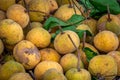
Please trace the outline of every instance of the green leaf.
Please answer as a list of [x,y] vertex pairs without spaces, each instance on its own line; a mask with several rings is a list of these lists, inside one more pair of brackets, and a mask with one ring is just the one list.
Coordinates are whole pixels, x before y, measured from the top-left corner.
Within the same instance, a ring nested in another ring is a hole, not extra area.
[[85,18],[84,17],[80,15],[74,14],[69,20],[65,22],[59,19],[52,16],[47,19],[44,24],[44,28],[47,30],[48,30],[57,26],[65,27],[68,26],[75,25],[73,26],[80,24]]
[[95,56],[99,55],[98,54],[90,49],[91,48],[86,47],[82,50],[85,52],[87,59],[88,62]]
[[92,80],[98,80],[96,77],[92,76]]

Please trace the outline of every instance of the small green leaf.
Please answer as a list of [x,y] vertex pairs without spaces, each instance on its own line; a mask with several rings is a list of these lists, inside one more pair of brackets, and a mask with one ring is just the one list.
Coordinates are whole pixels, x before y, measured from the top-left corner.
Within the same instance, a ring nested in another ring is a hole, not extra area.
[[98,80],[96,77],[92,76],[92,80]]
[[95,56],[99,55],[98,54],[90,49],[91,48],[86,47],[82,50],[85,52],[87,59],[88,62]]

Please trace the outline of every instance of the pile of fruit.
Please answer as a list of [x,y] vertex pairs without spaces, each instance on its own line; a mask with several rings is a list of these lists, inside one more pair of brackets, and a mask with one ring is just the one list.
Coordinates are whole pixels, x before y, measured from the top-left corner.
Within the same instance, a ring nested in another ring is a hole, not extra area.
[[115,0],[110,0],[112,1],[106,0],[102,1],[98,0],[0,0],[0,80],[118,80],[120,75],[120,10],[119,1]]

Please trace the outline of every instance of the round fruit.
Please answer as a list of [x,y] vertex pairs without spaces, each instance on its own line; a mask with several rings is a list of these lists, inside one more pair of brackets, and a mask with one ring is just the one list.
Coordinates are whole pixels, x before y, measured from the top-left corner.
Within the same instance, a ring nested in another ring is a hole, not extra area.
[[111,56],[115,59],[115,60],[117,63],[117,75],[120,76],[120,64],[119,66],[120,62],[120,52],[118,51],[112,51],[107,54]]
[[29,74],[28,73],[24,73],[23,72],[19,73],[16,73],[11,76],[8,80],[33,80]]
[[48,46],[49,45],[51,41],[51,37],[50,33],[46,30],[42,28],[38,27],[34,28],[28,32],[27,37],[26,35],[26,39],[30,41],[34,44],[39,48],[44,48]]
[[25,70],[23,66],[19,63],[12,60],[11,60],[7,62],[1,66],[0,71],[0,80],[8,80],[14,73],[25,72]]
[[67,80],[63,73],[57,71],[57,70],[53,68],[48,70],[44,73],[43,78],[43,80]]
[[79,72],[77,69],[78,68],[72,68],[66,72],[65,75],[67,79],[68,80],[91,80],[91,76],[89,72],[87,70],[83,69],[82,68]]
[[50,12],[52,12],[58,9],[58,5],[56,1],[57,0],[47,0],[49,4]]
[[77,48],[78,46],[79,48],[80,40],[78,36],[75,32],[68,30],[66,31],[65,31],[62,33],[60,33],[55,37],[54,44],[55,49],[61,54],[64,54],[72,52],[76,50],[76,49],[68,36],[69,35],[75,44]]
[[15,4],[15,0],[8,0],[10,1],[6,0],[0,0],[0,9],[6,11],[11,5]]
[[[76,55],[71,53],[67,53],[69,54],[65,54],[60,60],[60,64],[63,68],[64,72],[65,72],[72,68],[77,68],[78,59]],[[83,68],[84,68],[84,66],[81,60],[80,61],[80,67]]]
[[[48,0],[32,0],[31,2],[30,0],[29,6],[29,10],[32,10],[33,10],[33,12],[31,11],[30,13],[30,17],[31,21],[40,21],[40,22],[44,20],[44,16],[46,16],[50,13],[49,4],[47,1]],[[34,11],[38,11],[39,12],[34,12]]]
[[61,65],[56,62],[52,61],[43,61],[41,62],[36,66],[34,70],[34,74],[37,80],[41,80],[44,74],[48,69],[52,69],[53,68],[62,73],[63,73],[63,69],[62,69]]
[[13,52],[13,56],[14,56],[16,60],[22,64],[23,64],[23,66],[27,69],[33,69],[39,62],[41,58],[40,53],[39,55],[39,51],[35,45],[29,41],[25,40],[22,41],[17,44],[16,45],[14,48]]
[[27,12],[26,11],[26,10],[23,6],[18,4],[13,4],[15,5],[10,6],[7,11],[7,16],[10,20],[11,19],[15,21],[19,24],[20,24],[22,28],[24,28],[28,25],[29,21],[29,17]]
[[39,22],[31,22],[30,25],[31,28],[42,27],[44,26]]
[[99,55],[94,57],[90,60],[88,69],[90,73],[94,76],[101,78],[104,77],[105,79],[106,80],[113,80],[113,79],[117,74],[117,65],[113,57],[112,57],[108,55]]
[[45,49],[41,49],[40,52],[41,57],[41,61],[45,61],[46,60],[59,62],[60,58],[61,57],[57,51],[51,48],[43,48]]
[[117,35],[110,31],[102,31],[98,33],[94,38],[94,44],[97,49],[104,52],[109,52],[117,49],[119,45],[119,41],[117,36],[115,36]]
[[[75,13],[74,8],[69,6],[69,4],[65,4],[65,5],[60,6],[56,12],[55,12],[54,16],[64,21],[66,21],[72,17],[73,14],[74,16]],[[77,7],[75,7],[76,13],[76,14],[80,15],[81,15],[81,13]]]
[[2,40],[0,38],[0,55],[1,55],[4,49],[4,46]]
[[0,37],[3,41],[5,44],[10,45],[14,45],[23,39],[24,35],[23,36],[23,31],[20,25],[14,21],[10,19],[5,19],[1,21],[0,24]]

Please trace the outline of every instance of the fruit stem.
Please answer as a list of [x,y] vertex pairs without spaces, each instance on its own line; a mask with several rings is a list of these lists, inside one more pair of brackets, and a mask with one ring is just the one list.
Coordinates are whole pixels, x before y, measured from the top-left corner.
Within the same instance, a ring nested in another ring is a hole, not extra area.
[[[73,8],[76,15],[76,13],[75,4],[73,4]],[[73,0],[72,1],[72,3],[74,3]]]
[[69,8],[72,8],[73,7],[71,2],[72,1],[68,0],[69,4]]
[[61,34],[65,34],[64,33],[61,26],[58,26],[60,31],[61,31]]
[[28,71],[30,75],[33,79],[33,80],[37,80],[36,79],[32,71],[30,70]]
[[108,17],[108,22],[112,21],[111,20],[110,16],[110,12],[109,5],[107,5]]
[[86,30],[83,35],[83,44],[82,51],[85,47],[86,37]]
[[80,59],[81,61],[80,56],[80,52],[78,48],[77,47],[69,34],[67,34],[69,39],[70,39],[72,43],[76,49],[78,54],[77,53],[78,57],[78,61],[77,66],[78,71],[80,71],[81,70],[80,65]]

